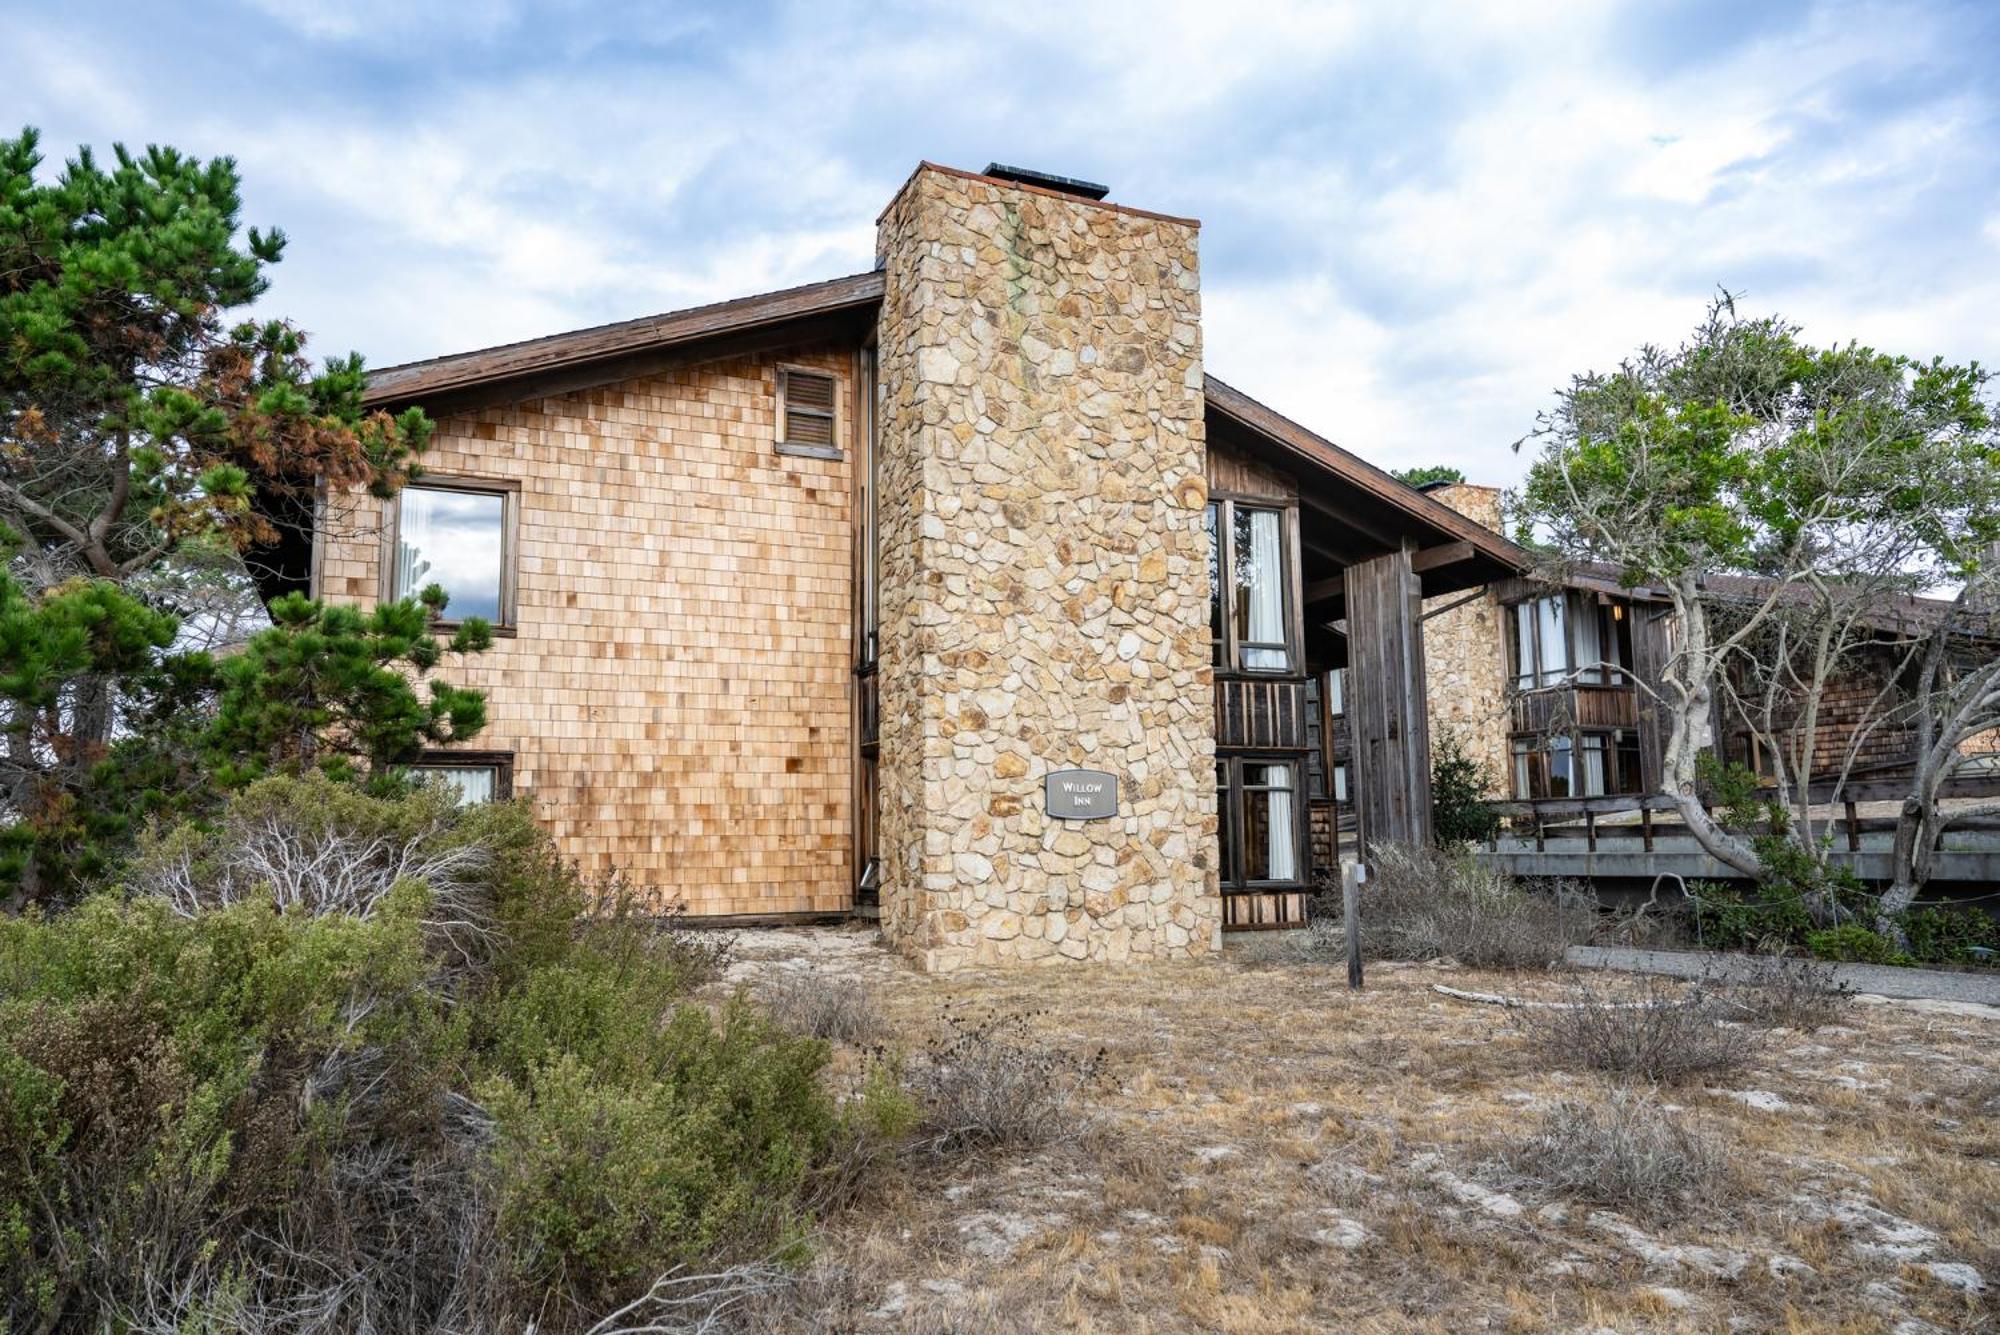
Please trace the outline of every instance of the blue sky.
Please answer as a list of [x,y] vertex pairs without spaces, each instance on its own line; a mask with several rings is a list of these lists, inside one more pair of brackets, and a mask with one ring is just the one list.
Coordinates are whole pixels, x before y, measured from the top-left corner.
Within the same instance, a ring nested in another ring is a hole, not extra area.
[[1567,376],[1687,331],[1718,284],[1804,322],[1810,336],[1991,363],[2000,355],[2000,4],[1615,3],[1087,4],[1020,0],[975,12],[899,4],[534,4],[516,0],[5,4],[0,45],[12,53],[0,120],[39,125],[52,160],[88,143],[159,141],[241,162],[251,223],[283,225],[292,239],[269,305],[311,330],[322,353],[358,349],[378,366],[854,272],[871,263],[873,218],[920,157],[975,169],[994,159],[1109,182],[1115,200],[1201,219],[1208,369],[1385,466],[1449,461],[1481,480],[1512,482],[1523,462],[1508,449]]

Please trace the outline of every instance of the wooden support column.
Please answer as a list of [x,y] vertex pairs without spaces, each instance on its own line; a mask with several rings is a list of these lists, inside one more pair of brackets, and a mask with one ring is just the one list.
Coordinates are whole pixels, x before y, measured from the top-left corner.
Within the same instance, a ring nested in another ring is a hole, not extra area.
[[1344,573],[1348,630],[1347,713],[1354,758],[1350,786],[1358,819],[1360,844],[1364,860],[1372,846],[1387,843],[1429,844],[1432,836],[1432,806],[1420,582],[1412,567],[1412,550],[1404,549],[1347,567]]

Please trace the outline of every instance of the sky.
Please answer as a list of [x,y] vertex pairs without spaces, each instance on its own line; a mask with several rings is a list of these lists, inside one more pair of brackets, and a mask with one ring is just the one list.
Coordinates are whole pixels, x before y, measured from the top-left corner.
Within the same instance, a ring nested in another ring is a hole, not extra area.
[[1084,4],[1020,0],[980,7],[861,3],[698,5],[455,0],[255,0],[239,4],[0,0],[0,49],[10,52],[0,122],[38,126],[51,171],[80,144],[159,143],[239,161],[248,223],[282,226],[291,242],[264,306],[309,330],[319,353],[359,350],[376,367],[858,272],[872,265],[874,218],[920,158],[977,170],[993,160],[1104,182],[1117,202],[1200,218],[1207,369],[1385,468],[1451,463],[1479,482],[1513,483],[1527,460],[1512,449],[1569,377],[1689,332],[1718,287],[1803,323],[1808,337],[1959,360],[2000,361],[2000,3],[1821,4],[1766,0],[1659,3]]

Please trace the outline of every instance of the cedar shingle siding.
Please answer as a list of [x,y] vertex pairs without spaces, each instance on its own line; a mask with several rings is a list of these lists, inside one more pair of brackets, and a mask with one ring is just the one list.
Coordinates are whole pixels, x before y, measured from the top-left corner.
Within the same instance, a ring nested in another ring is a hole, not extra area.
[[[841,910],[850,902],[851,462],[777,454],[775,375],[781,361],[835,374],[842,432],[852,420],[852,356],[840,348],[725,361],[443,419],[424,467],[434,473],[520,482],[518,637],[499,640],[489,653],[444,667],[448,679],[488,691],[490,724],[475,745],[516,753],[515,790],[533,801],[564,852],[593,874],[616,869],[661,907],[677,901],[703,915]],[[332,506],[321,552],[321,592],[336,601],[372,605],[382,576],[381,504],[365,497]]]

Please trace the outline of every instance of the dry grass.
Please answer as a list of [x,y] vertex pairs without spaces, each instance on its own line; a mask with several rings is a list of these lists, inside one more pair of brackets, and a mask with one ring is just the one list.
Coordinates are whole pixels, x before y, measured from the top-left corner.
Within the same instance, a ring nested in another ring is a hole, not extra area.
[[[1566,947],[1589,940],[1597,917],[1593,903],[1566,884],[1533,887],[1486,869],[1471,858],[1434,849],[1390,845],[1379,850],[1373,865],[1373,878],[1362,891],[1362,949],[1369,957],[1413,961],[1449,958],[1469,967],[1506,970],[1545,969],[1561,961]],[[1337,920],[1339,905],[1333,903],[1328,916]]]
[[1736,1022],[1727,1007],[1712,993],[1669,979],[1650,977],[1627,980],[1602,980],[1571,976],[1559,1001],[1519,1012],[1535,1051],[1550,1067],[1586,1070],[1660,1084],[1676,1084],[1729,1078],[1750,1064],[1763,1046],[1764,1036],[1758,1029]]
[[[1051,1330],[1174,1332],[1716,1330],[1741,1317],[1750,1328],[1813,1332],[1890,1330],[1907,1318],[1948,1330],[1992,1330],[1993,1293],[1960,1293],[1924,1267],[1958,1262],[2000,1279],[2000,1122],[1979,1113],[2000,1083],[2000,1019],[1853,1003],[1832,1028],[1777,1031],[1733,1079],[1680,1085],[1669,1097],[1728,1157],[1727,1178],[1655,1220],[1495,1166],[1494,1148],[1526,1137],[1558,1106],[1600,1107],[1610,1087],[1542,1061],[1515,1012],[1442,998],[1430,983],[1560,999],[1561,979],[1374,963],[1364,992],[1346,992],[1343,969],[1296,958],[1248,959],[1236,938],[1217,962],[1146,969],[1082,968],[922,977],[859,931],[749,934],[741,942],[740,980],[799,957],[866,983],[886,1035],[913,1057],[936,1037],[945,1010],[1031,1015],[1034,1041],[1080,1057],[1103,1048],[1103,1081],[1087,1095],[1093,1130],[1033,1145],[909,1160],[873,1200],[836,1218],[816,1249],[815,1278],[771,1329],[996,1332]],[[858,1078],[862,1054],[841,1052],[835,1077]]]
[[867,988],[854,979],[809,969],[780,972],[758,988],[757,998],[780,1025],[803,1036],[856,1045],[872,1043],[881,1032]]
[[1727,1157],[1721,1140],[1681,1112],[1669,1110],[1650,1094],[1620,1088],[1580,1098],[1564,1099],[1547,1110],[1533,1133],[1504,1147],[1500,1163],[1527,1183],[1564,1197],[1615,1208],[1646,1220],[1665,1219],[1717,1194],[1724,1179]]

